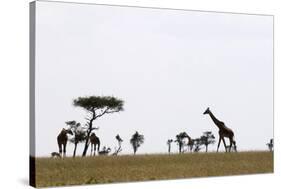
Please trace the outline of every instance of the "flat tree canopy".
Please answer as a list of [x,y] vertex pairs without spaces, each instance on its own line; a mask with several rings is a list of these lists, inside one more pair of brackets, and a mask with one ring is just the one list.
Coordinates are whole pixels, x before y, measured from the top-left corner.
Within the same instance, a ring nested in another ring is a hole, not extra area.
[[111,96],[91,96],[87,97],[79,97],[73,101],[73,105],[81,107],[87,110],[92,112],[99,109],[107,109],[107,111],[110,110],[108,113],[111,111],[117,112],[118,111],[122,111],[123,109],[123,104],[124,104],[123,100],[121,100]]

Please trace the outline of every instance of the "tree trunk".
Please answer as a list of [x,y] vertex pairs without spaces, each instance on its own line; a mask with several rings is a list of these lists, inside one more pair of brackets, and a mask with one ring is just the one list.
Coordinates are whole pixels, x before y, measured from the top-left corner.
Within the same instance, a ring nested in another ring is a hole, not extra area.
[[75,158],[76,154],[77,144],[76,142],[75,145],[73,153],[73,158]]
[[88,130],[87,135],[84,148],[82,155],[82,157],[85,157],[87,153],[88,148],[89,144],[88,146],[90,136],[90,132]]
[[168,150],[169,155],[170,154],[171,146],[169,144]]
[[137,150],[135,146],[133,150],[134,150],[134,155],[135,155]]
[[85,157],[86,156],[89,145],[89,140],[92,129],[92,124],[96,117],[95,116],[95,112],[91,112],[93,113],[92,117],[93,116],[90,120],[89,123],[89,127],[87,133],[87,135],[84,148],[83,152],[82,157]]
[[206,145],[206,152],[208,152],[208,145]]

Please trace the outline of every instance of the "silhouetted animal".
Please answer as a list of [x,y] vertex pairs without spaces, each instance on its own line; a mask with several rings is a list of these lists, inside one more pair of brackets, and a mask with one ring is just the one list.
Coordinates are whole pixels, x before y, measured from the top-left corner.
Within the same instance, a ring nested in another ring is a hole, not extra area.
[[221,140],[223,141],[225,148],[226,152],[228,151],[224,138],[224,137],[229,138],[230,142],[229,151],[232,147],[233,144],[235,149],[236,149],[236,142],[234,140],[234,132],[229,128],[225,126],[224,122],[218,120],[213,114],[208,107],[206,111],[202,114],[209,114],[209,115],[215,124],[219,129],[219,140],[217,148],[217,152],[218,152]]
[[52,152],[51,154],[52,158],[61,158],[61,157],[60,153],[56,152]]
[[97,137],[95,133],[92,133],[90,137],[91,149],[91,155],[92,157],[93,148],[94,146],[94,157],[96,153],[96,151],[97,149],[99,153],[100,145],[100,141],[98,137]]
[[[62,158],[63,157],[67,156],[66,155],[66,149],[68,138],[67,134],[73,135],[73,132],[69,129],[65,129],[63,128],[59,135],[57,137],[57,141],[59,149],[59,152]],[[63,156],[62,157],[62,152],[63,152]]]

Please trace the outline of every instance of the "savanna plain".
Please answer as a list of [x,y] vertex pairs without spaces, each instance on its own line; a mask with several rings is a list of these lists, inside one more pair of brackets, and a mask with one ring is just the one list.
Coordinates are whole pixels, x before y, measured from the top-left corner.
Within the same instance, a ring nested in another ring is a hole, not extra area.
[[273,152],[263,151],[250,151],[246,152],[226,153],[202,153],[168,154],[131,155],[111,156],[80,157],[72,158],[70,157],[61,159],[59,158],[36,158],[36,186],[39,187],[88,184],[96,184],[120,182],[145,181],[152,180],[177,179],[200,177],[236,175],[246,174],[273,173]]

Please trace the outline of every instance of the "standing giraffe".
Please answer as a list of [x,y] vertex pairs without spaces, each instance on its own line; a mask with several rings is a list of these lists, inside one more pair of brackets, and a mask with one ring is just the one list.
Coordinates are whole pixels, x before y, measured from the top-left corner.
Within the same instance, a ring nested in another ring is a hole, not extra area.
[[[233,144],[235,150],[236,148],[236,142],[234,140],[234,132],[229,128],[225,126],[224,122],[218,120],[213,114],[208,107],[206,111],[202,114],[209,114],[209,115],[215,124],[219,129],[219,140],[217,148],[217,152],[218,152],[221,140],[223,141],[225,148],[226,152],[229,151],[230,153],[230,150],[232,147]],[[224,137],[229,138],[230,144],[228,149],[227,147],[224,138]]]
[[92,133],[90,137],[91,149],[91,155],[92,157],[93,147],[94,145],[94,155],[95,157],[96,149],[96,145],[97,147],[98,153],[99,151],[100,145],[100,141],[98,137],[97,137],[95,133]]
[[[59,154],[60,152],[61,157],[64,157],[66,156],[66,149],[68,138],[67,134],[73,135],[73,132],[69,129],[65,129],[63,128],[59,135],[57,137],[57,141],[59,149]],[[63,156],[62,155],[62,150],[63,152]]]

